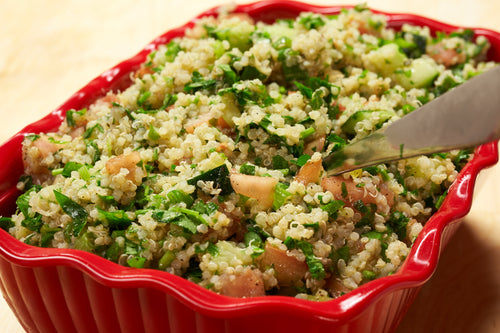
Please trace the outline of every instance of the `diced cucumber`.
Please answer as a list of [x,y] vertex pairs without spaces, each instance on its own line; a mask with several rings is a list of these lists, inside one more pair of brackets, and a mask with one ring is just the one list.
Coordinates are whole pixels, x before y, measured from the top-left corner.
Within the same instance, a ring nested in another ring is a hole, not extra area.
[[376,126],[378,127],[380,126],[395,115],[395,111],[385,110],[360,110],[351,115],[347,120],[341,127],[343,132],[349,135],[356,135],[355,129],[355,125],[359,122],[371,118],[375,113],[378,114],[378,120]]
[[221,101],[222,101],[224,105],[223,114],[222,116],[224,120],[230,127],[234,127],[234,123],[233,118],[241,116],[241,112],[238,106],[236,99],[235,99],[233,94],[223,94],[225,95],[221,96]]
[[375,50],[370,51],[364,58],[365,65],[369,68],[371,67],[375,72],[383,74],[390,74],[399,68],[403,67],[405,63],[408,59],[406,55],[400,51],[399,47],[396,43],[391,43],[382,46]]
[[214,49],[214,54],[218,60],[225,52],[226,51],[222,42],[223,41],[217,40],[216,39],[212,45],[213,51]]
[[413,60],[411,64],[400,69],[395,71],[395,79],[400,85],[406,89],[417,88],[421,88],[429,86],[439,74],[439,72],[436,63],[432,59],[426,58],[420,58]]
[[231,27],[218,28],[213,32],[218,40],[226,40],[230,43],[231,47],[235,47],[243,51],[248,50],[251,46],[252,42],[250,36],[255,29],[253,25],[245,21],[242,21],[237,24]]
[[282,23],[280,24],[275,24],[263,27],[263,31],[267,32],[270,36],[273,43],[280,39],[284,37],[293,40],[296,34],[296,31],[292,28],[291,28],[286,24]]

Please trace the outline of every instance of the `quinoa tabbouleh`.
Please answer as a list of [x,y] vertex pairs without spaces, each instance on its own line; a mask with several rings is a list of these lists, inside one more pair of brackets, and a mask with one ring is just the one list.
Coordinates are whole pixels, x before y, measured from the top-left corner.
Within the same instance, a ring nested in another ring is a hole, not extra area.
[[485,61],[489,41],[469,30],[431,35],[429,28],[407,25],[396,31],[387,27],[386,18],[360,5],[330,17],[306,12],[293,20],[279,20],[272,24],[256,22],[243,14],[222,13],[217,17],[204,17],[182,37],[176,38],[152,52],[138,71],[132,74],[133,85],[123,91],[111,92],[83,110],[69,110],[57,133],[28,134],[23,143],[25,173],[17,185],[24,192],[17,200],[17,212],[11,217],[2,217],[2,227],[24,243],[43,247],[72,248],[88,251],[128,267],[157,269],[176,274],[223,295],[246,297],[278,294],[318,300],[336,298],[368,281],[397,272],[426,221],[437,209],[458,172],[470,157],[470,150],[412,158],[331,177],[323,176],[322,157],[401,117],[471,77],[496,65]]

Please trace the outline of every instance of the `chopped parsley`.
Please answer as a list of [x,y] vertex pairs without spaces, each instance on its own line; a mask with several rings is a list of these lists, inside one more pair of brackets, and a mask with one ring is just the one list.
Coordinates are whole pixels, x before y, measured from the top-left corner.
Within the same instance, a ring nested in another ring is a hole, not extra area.
[[296,248],[301,250],[304,254],[306,258],[306,264],[308,265],[309,271],[312,277],[317,280],[321,280],[324,279],[326,273],[322,263],[313,253],[313,245],[305,241],[298,241],[288,236],[283,243],[287,246],[287,248],[291,250]]
[[205,90],[209,90],[214,88],[216,84],[216,80],[214,79],[205,79],[198,71],[194,71],[192,75],[191,82],[192,83],[188,83],[184,88],[184,91],[190,93],[195,93],[196,91]]
[[60,192],[53,190],[56,200],[59,204],[64,212],[70,216],[72,220],[66,227],[64,232],[67,239],[72,236],[78,237],[86,225],[88,216],[89,216],[88,212],[79,204]]

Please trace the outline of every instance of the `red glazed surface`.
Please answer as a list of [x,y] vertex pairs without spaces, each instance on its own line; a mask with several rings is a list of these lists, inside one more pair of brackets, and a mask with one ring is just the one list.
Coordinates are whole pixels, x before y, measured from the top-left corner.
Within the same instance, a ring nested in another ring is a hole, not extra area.
[[[367,283],[350,293],[332,301],[317,303],[288,297],[270,296],[248,299],[231,298],[212,293],[184,279],[161,271],[123,267],[95,255],[77,250],[39,248],[25,245],[0,229],[0,287],[4,296],[24,328],[31,332],[255,332],[285,332],[354,331],[387,332],[395,329],[423,284],[427,281],[435,270],[440,252],[457,227],[459,220],[469,212],[476,177],[480,170],[497,162],[498,158],[496,141],[479,147],[472,161],[467,164],[451,188],[441,208],[427,223],[414,245],[404,265],[396,274]],[[0,159],[3,165],[0,169],[0,215],[10,215],[15,208],[15,199],[19,193],[14,186],[22,172],[21,144],[24,134],[55,130],[64,119],[66,110],[86,107],[107,91],[121,89],[129,85],[129,73],[137,69],[151,50],[175,37],[182,35],[194,22],[190,22],[182,27],[172,30],[157,38],[136,55],[100,75],[45,118],[28,126],[0,147]],[[337,14],[341,7],[323,7],[288,1],[263,1],[258,3],[238,6],[235,11],[246,13],[255,19],[269,22],[277,18],[292,18],[302,11],[311,11],[326,14]],[[405,14],[386,14],[391,27],[397,28],[404,23],[429,26],[432,31],[439,30],[449,32],[459,28],[418,16]],[[492,45],[488,58],[500,62],[500,34],[489,30],[473,29],[477,34],[486,36]],[[216,9],[212,9],[199,16],[216,15]]]

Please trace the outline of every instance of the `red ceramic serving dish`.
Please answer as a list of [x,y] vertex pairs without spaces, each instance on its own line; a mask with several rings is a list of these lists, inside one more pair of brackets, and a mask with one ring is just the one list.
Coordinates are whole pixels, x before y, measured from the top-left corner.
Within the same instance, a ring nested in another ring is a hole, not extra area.
[[[474,157],[460,173],[439,211],[428,221],[413,247],[403,266],[396,274],[372,281],[337,299],[321,303],[280,296],[269,296],[246,299],[231,298],[216,294],[184,279],[161,271],[123,267],[95,255],[77,250],[40,248],[24,244],[0,229],[0,288],[6,300],[22,325],[29,332],[278,332],[387,332],[395,330],[423,284],[427,281],[435,270],[440,253],[462,218],[470,209],[476,176],[484,168],[494,164],[498,159],[496,141],[477,148]],[[185,29],[193,25],[193,20],[185,25],[167,32],[153,41],[135,56],[121,63],[97,77],[46,117],[28,126],[0,147],[0,215],[9,215],[14,211],[16,198],[19,194],[15,186],[22,171],[21,144],[24,134],[56,130],[65,117],[66,110],[84,108],[110,90],[122,89],[129,84],[129,74],[138,68],[151,50],[175,37],[183,35]],[[288,1],[264,1],[256,3],[237,6],[235,11],[248,14],[255,19],[269,22],[279,18],[293,18],[303,11],[331,14],[338,13],[341,7],[323,7]],[[439,30],[449,32],[459,28],[415,15],[382,13],[387,15],[389,26],[397,28],[404,23],[429,26],[432,31]],[[492,46],[488,55],[490,60],[500,61],[500,34],[489,30],[473,29],[477,35],[487,36]],[[199,16],[216,15],[217,9],[212,9]]]

